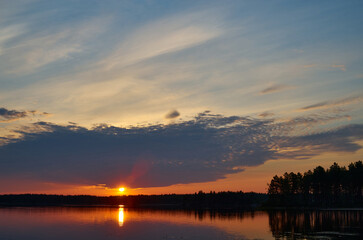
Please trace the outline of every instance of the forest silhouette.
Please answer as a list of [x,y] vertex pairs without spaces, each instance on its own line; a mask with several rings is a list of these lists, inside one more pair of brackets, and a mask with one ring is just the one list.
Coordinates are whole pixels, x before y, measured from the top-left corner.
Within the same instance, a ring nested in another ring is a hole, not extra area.
[[363,165],[361,160],[353,163],[349,164],[348,168],[342,167],[335,163],[325,170],[323,167],[319,166],[312,170],[302,173],[287,172],[281,176],[274,176],[268,186],[268,193],[269,197],[268,204],[269,206],[294,207],[298,206],[311,207],[362,207],[363,175]]

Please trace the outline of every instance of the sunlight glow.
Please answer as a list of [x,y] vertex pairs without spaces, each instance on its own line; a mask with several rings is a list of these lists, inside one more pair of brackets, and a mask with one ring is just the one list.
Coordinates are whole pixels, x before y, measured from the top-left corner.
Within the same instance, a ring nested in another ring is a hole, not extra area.
[[119,188],[120,193],[121,192],[124,192],[126,189],[123,187]]
[[122,227],[124,223],[124,210],[123,205],[119,205],[119,211],[118,222],[120,227]]

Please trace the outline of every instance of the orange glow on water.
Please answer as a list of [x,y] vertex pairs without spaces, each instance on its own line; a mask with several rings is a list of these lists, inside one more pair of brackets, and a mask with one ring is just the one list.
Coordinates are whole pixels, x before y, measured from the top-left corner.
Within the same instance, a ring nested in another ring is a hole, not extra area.
[[122,204],[117,208],[30,208],[8,209],[0,209],[0,224],[11,224],[27,226],[34,229],[46,226],[51,226],[68,224],[83,226],[107,223],[111,229],[119,229],[125,231],[130,231],[136,223],[143,223],[148,224],[152,223],[159,224],[166,224],[181,225],[199,227],[210,227],[219,229],[224,232],[238,236],[242,235],[250,239],[254,238],[265,239],[272,239],[269,227],[269,221],[267,213],[259,212],[252,213],[248,212],[241,214],[236,213],[229,215],[209,212],[187,211],[177,210],[173,211],[163,210],[139,209],[131,209],[125,208]]
[[118,219],[118,223],[120,227],[122,227],[124,223],[124,209],[123,205],[121,205],[119,206]]

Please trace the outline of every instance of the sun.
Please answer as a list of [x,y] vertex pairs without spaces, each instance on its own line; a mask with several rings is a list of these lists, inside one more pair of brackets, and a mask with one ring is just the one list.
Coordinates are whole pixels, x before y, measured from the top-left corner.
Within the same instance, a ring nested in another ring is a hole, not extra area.
[[120,193],[121,192],[124,192],[126,189],[123,187],[119,188]]

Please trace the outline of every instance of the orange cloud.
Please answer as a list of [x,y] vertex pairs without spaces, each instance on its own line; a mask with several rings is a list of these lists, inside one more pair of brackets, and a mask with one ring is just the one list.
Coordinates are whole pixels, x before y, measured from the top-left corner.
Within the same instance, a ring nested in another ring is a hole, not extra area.
[[344,65],[331,65],[332,68],[337,68],[341,70],[342,71],[346,71],[346,66]]

